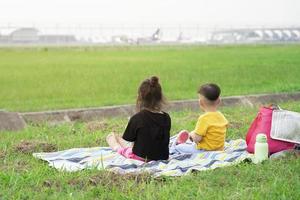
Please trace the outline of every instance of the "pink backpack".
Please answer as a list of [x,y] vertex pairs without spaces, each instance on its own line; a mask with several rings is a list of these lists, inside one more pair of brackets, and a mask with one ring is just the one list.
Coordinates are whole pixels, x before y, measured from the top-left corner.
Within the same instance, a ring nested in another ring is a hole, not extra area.
[[250,153],[254,153],[254,147],[256,140],[256,135],[259,133],[264,133],[266,134],[269,147],[269,153],[272,154],[280,151],[294,148],[294,144],[292,143],[277,140],[271,139],[270,134],[272,119],[273,108],[263,107],[261,107],[256,117],[252,123],[248,131],[246,136],[247,150]]

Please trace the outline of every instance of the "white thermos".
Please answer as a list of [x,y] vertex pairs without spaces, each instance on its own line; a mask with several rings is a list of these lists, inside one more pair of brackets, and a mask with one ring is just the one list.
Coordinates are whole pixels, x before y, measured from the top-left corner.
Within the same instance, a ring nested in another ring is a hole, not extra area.
[[259,134],[257,134],[256,139],[254,154],[254,163],[259,163],[263,161],[268,159],[269,152],[268,147],[267,138],[265,134],[261,133]]

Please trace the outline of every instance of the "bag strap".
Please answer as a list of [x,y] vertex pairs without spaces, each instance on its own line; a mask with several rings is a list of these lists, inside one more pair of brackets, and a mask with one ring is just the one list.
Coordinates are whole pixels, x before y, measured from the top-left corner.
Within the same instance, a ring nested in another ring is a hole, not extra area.
[[282,110],[280,106],[276,104],[270,104],[267,106],[263,106],[266,108],[268,108],[274,110]]

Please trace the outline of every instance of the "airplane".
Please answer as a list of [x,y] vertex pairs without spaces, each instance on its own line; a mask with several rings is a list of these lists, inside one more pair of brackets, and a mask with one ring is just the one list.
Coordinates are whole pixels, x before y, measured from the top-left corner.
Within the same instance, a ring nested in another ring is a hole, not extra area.
[[141,37],[135,38],[129,37],[126,35],[116,35],[111,37],[111,42],[117,44],[138,44],[136,45],[145,44],[154,43],[159,42],[162,36],[162,33],[160,28],[159,28],[150,36],[145,37]]

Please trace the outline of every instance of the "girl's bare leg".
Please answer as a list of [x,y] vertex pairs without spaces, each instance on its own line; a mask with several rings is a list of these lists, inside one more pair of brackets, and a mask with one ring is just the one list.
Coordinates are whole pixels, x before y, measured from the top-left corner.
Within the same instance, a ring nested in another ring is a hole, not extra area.
[[117,138],[119,136],[117,136],[113,133],[109,134],[106,138],[106,140],[110,147],[115,151],[116,151],[120,148],[122,148],[122,146],[119,142]]
[[123,148],[130,147],[131,147],[130,143],[125,140],[121,137],[117,135],[116,134],[116,138],[118,142]]

